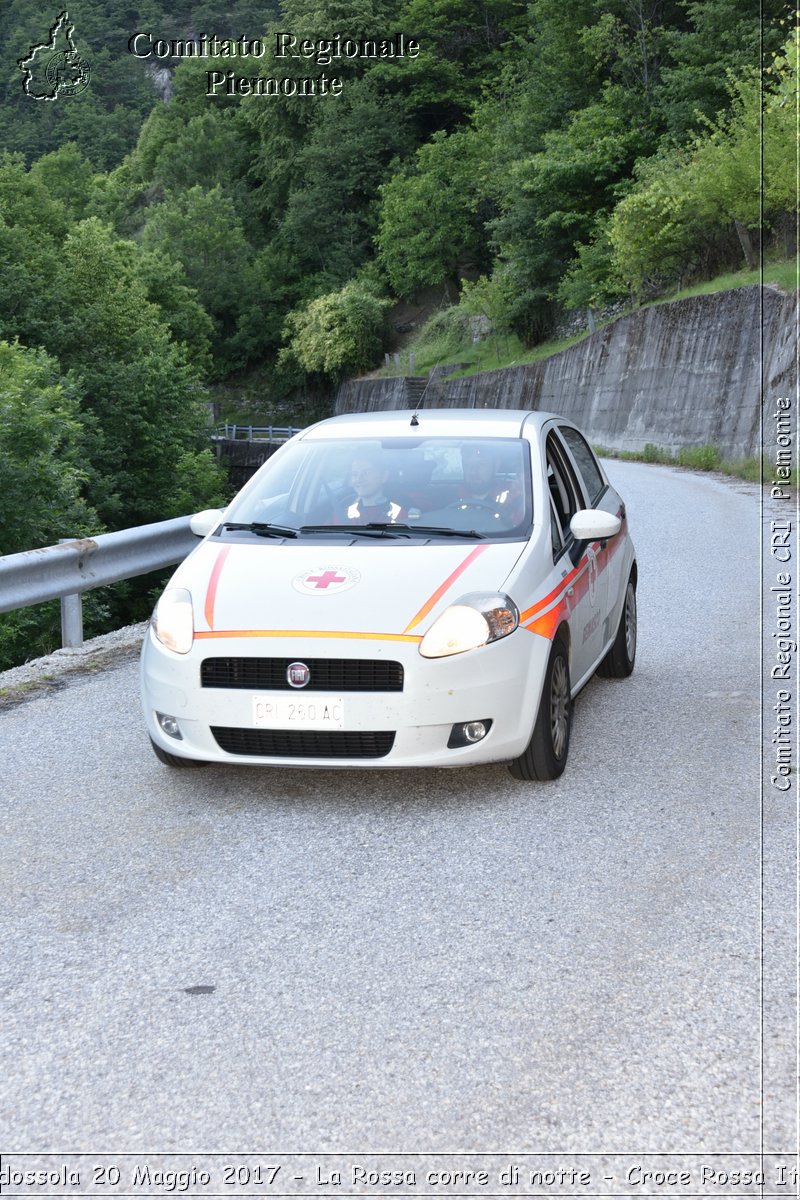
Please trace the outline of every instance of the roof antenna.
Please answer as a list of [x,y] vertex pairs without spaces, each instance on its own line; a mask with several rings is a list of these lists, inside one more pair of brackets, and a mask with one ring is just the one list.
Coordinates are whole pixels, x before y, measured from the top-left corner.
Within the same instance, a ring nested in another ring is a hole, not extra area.
[[423,390],[416,404],[410,423],[411,427],[419,427],[418,414],[423,405],[427,392],[435,374],[441,363],[437,361],[437,364],[430,370]]

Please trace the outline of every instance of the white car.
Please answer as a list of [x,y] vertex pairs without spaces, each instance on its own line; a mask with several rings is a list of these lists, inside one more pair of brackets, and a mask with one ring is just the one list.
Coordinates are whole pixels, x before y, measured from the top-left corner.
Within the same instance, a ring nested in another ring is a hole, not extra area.
[[506,761],[517,779],[554,779],[567,762],[573,698],[595,671],[622,678],[633,670],[636,648],[636,561],[623,504],[586,440],[572,423],[556,415],[523,410],[425,410],[344,415],[320,422],[292,438],[258,471],[226,510],[197,514],[191,528],[205,539],[177,569],[156,607],[142,650],[141,677],[145,718],[156,756],[172,768],[214,763],[325,767],[434,767]]

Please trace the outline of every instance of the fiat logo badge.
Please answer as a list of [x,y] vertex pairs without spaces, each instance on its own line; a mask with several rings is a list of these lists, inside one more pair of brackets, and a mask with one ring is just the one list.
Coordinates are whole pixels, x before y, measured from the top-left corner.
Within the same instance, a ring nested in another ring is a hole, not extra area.
[[293,662],[287,667],[286,674],[286,678],[290,687],[295,688],[302,688],[306,686],[310,680],[311,674],[309,667],[305,663],[299,662]]

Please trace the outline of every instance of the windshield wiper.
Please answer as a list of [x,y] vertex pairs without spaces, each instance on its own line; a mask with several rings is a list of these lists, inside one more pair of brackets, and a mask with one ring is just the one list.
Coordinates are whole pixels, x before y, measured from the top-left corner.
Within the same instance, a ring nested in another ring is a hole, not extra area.
[[296,538],[298,533],[296,529],[275,524],[260,522],[241,523],[231,522],[224,522],[221,528],[237,531],[247,531],[255,533],[259,536],[274,537]]
[[[390,523],[382,524],[370,524],[361,525],[351,524],[304,525],[300,527],[299,533],[345,533],[360,536],[376,538],[402,536],[406,536],[407,526],[397,526]],[[394,533],[397,529],[400,533]]]
[[486,535],[475,530],[456,530],[451,528],[392,522],[370,522],[362,525],[305,525],[300,527],[299,533],[351,533],[355,535],[378,538],[383,537],[407,537],[421,534],[427,536],[431,535],[477,539],[483,540]]
[[415,534],[420,533],[424,534],[483,539],[486,535],[475,530],[459,530],[448,527],[442,527],[413,524],[389,523],[370,523],[363,528],[372,529],[380,529],[397,530],[401,532]]

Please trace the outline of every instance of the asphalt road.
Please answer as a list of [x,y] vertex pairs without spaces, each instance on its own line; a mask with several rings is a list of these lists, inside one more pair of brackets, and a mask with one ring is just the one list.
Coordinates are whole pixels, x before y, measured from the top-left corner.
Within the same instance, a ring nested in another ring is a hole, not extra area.
[[[669,469],[612,462],[608,472],[626,500],[639,556],[640,658],[630,681],[593,680],[578,698],[568,773],[553,785],[519,785],[500,765],[461,772],[335,772],[213,768],[170,772],[152,756],[141,721],[135,658],[0,712],[2,865],[0,1146],[6,1151],[294,1149],[607,1151],[758,1150],[761,1118],[759,755],[759,507],[754,488]],[[770,1139],[792,1147],[793,1085],[789,1070],[770,1085]],[[790,998],[777,989],[765,1036],[781,1041],[795,1020]],[[792,926],[793,905],[770,908],[771,927]]]

